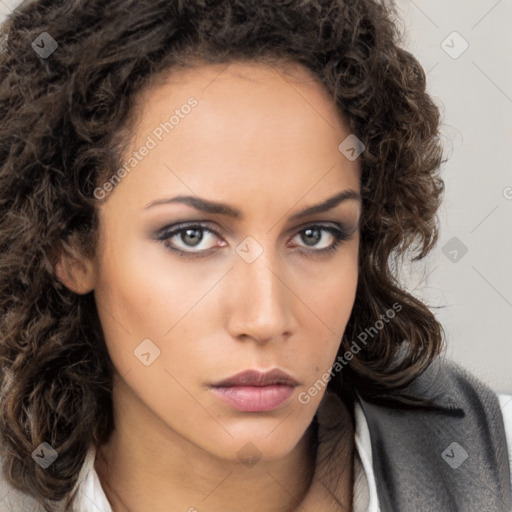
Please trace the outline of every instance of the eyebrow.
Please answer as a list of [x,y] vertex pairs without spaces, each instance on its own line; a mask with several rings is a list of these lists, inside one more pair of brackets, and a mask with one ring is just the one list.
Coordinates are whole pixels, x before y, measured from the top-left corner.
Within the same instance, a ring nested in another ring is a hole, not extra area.
[[[238,219],[242,219],[243,215],[241,211],[227,204],[204,199],[196,196],[178,196],[171,198],[164,198],[152,201],[145,206],[144,211],[155,206],[164,204],[181,203],[192,207],[198,210],[212,214],[218,214],[227,216]],[[361,203],[361,196],[355,191],[351,189],[346,189],[318,204],[306,208],[296,213],[290,217],[290,220],[297,220],[313,214],[326,212],[334,208],[346,200],[355,200]]]

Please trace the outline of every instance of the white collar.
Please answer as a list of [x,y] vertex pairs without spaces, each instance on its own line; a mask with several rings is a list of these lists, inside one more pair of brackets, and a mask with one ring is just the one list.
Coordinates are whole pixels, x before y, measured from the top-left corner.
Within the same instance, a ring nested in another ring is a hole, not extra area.
[[366,418],[357,397],[354,401],[355,433],[355,444],[356,448],[355,455],[355,474],[354,489],[353,512],[380,512],[375,477],[373,469],[372,454],[370,435]]

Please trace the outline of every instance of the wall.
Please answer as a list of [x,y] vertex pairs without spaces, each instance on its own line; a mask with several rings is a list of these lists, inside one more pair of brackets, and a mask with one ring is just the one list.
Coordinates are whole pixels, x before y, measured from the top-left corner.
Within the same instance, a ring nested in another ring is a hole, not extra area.
[[512,28],[512,0],[397,0],[397,6],[407,32],[406,46],[418,59],[427,73],[427,89],[442,110],[443,120],[442,132],[446,142],[448,161],[442,168],[446,186],[445,201],[440,213],[441,237],[437,247],[423,265],[410,266],[411,287],[433,305],[446,307],[435,310],[447,333],[448,348],[447,355],[468,368],[498,391],[512,393]]

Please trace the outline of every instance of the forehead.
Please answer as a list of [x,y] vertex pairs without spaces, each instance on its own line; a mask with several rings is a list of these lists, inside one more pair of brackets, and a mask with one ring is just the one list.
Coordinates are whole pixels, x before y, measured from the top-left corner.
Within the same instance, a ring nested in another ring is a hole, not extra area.
[[[137,99],[138,110],[143,122],[158,115],[162,116],[168,110],[174,106],[183,104],[187,98],[192,96],[198,99],[203,113],[221,115],[225,124],[231,119],[243,116],[244,112],[256,109],[270,121],[278,115],[282,118],[283,123],[288,122],[289,129],[306,118],[315,118],[315,129],[319,125],[324,129],[348,128],[348,121],[326,88],[310,69],[296,62],[281,60],[272,63],[242,60],[219,64],[197,63],[193,67],[172,69],[157,76],[152,84],[140,93]],[[246,124],[249,124],[250,118],[245,117]]]
[[347,123],[326,90],[307,69],[299,65],[287,64],[283,68],[260,63],[235,62],[228,64],[207,65],[170,72],[142,93],[137,104],[139,114],[132,151],[142,148],[151,140],[151,148],[119,186],[126,187],[125,182],[137,193],[137,202],[147,204],[162,192],[193,193],[209,197],[230,196],[234,190],[239,199],[248,188],[270,201],[278,199],[285,192],[296,201],[309,189],[320,186],[320,196],[326,196],[334,187],[358,189],[358,162],[350,162],[340,153],[338,146],[350,133]]

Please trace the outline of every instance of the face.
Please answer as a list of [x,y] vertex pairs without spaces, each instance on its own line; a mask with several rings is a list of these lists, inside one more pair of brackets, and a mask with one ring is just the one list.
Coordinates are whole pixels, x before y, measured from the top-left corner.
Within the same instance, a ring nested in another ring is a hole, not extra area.
[[[358,162],[347,159],[337,147],[351,133],[322,87],[300,65],[274,69],[265,64],[232,63],[228,66],[210,65],[174,72],[168,81],[145,91],[139,98],[140,114],[133,150],[138,152],[112,192],[100,204],[100,238],[94,265],[94,292],[109,353],[116,369],[114,404],[129,404],[126,426],[148,439],[179,439],[220,458],[236,460],[242,447],[255,446],[260,456],[272,460],[286,455],[298,444],[312,420],[325,390],[312,395],[308,391],[333,365],[354,302],[357,283],[360,203],[354,196],[360,192]],[[249,369],[264,372],[275,369],[285,372],[296,385],[246,386],[215,387],[216,383]],[[306,210],[344,192],[346,197],[320,212]],[[174,200],[179,196],[190,196],[190,200]],[[101,191],[111,189],[107,182]]]

